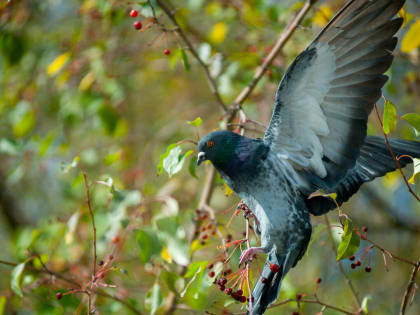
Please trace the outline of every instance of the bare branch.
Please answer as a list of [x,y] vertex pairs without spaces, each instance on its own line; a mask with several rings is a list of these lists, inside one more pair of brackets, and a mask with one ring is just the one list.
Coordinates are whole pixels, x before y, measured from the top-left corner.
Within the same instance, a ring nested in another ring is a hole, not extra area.
[[418,273],[420,270],[420,259],[415,265],[412,272],[411,276],[406,289],[404,293],[402,301],[400,310],[399,315],[404,315],[406,311],[407,307],[409,303],[410,297],[411,296],[415,294],[416,285],[415,281]]
[[86,200],[91,218],[92,225],[93,231],[93,252],[94,256],[93,265],[93,272],[92,277],[95,277],[96,271],[97,260],[96,239],[96,229],[93,211],[92,209],[90,195],[90,189],[85,171],[82,171],[83,176],[85,185],[86,193],[87,200]]
[[307,0],[302,8],[289,23],[282,33],[280,35],[276,43],[269,53],[260,67],[258,67],[251,82],[245,87],[235,100],[234,104],[231,109],[229,115],[228,122],[232,121],[232,120],[236,113],[241,107],[244,102],[249,96],[252,92],[269,67],[272,63],[274,59],[282,49],[291,37],[298,26],[308,12],[317,1],[318,0]]

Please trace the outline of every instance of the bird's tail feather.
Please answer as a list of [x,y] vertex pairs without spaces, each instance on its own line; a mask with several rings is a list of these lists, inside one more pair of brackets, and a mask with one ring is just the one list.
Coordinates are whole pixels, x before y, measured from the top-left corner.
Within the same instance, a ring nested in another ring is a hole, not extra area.
[[[259,315],[264,314],[268,306],[276,300],[280,289],[282,280],[289,270],[294,264],[295,257],[291,258],[290,252],[286,255],[277,255],[276,250],[273,248],[268,255],[262,272],[252,292],[253,301],[252,306],[252,314],[250,308],[248,312],[249,315]],[[273,264],[278,265],[280,268],[278,272],[273,272],[269,266]]]
[[[338,185],[326,191],[337,193],[337,199],[334,201],[329,198],[317,197],[310,199],[306,201],[309,212],[315,215],[321,215],[331,210],[336,208],[336,202],[340,205],[349,199],[353,194],[357,192],[363,183],[371,181],[376,178],[384,175],[389,172],[396,170],[397,166],[383,138],[381,137],[367,136],[364,145],[361,147],[360,154],[353,169],[351,169]],[[420,158],[420,142],[414,141],[395,139],[389,139],[389,143],[394,154],[399,160],[400,167],[404,167],[412,162],[411,158]]]

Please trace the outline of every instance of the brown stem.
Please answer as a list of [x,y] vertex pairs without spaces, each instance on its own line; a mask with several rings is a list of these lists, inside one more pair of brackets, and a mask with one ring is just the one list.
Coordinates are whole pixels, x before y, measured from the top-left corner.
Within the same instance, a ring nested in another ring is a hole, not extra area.
[[411,265],[414,266],[418,265],[414,262],[409,260],[395,255],[382,247],[373,241],[365,237],[362,238],[367,241],[372,244],[372,245],[383,253],[388,255],[392,258]]
[[413,289],[414,289],[416,284],[415,282],[417,275],[420,270],[420,259],[415,265],[412,272],[411,276],[406,289],[403,296],[400,310],[399,315],[404,315],[406,311],[406,309],[409,303],[410,297],[413,294],[415,294],[415,292],[412,293]]
[[272,63],[274,59],[282,49],[291,37],[298,26],[308,12],[317,1],[318,0],[307,0],[302,8],[289,23],[282,33],[279,36],[277,41],[260,67],[258,67],[251,81],[241,92],[237,97],[234,102],[234,104],[230,110],[230,117],[228,118],[228,122],[231,122],[239,109],[252,92],[269,67]]
[[[165,13],[176,27],[176,32],[186,44],[189,50],[193,56],[198,62],[203,69],[209,83],[210,89],[214,95],[223,113],[227,112],[227,108],[219,93],[216,81],[213,78],[210,73],[209,66],[203,61],[194,47],[192,43],[186,35],[176,20],[173,8],[171,9],[172,5],[168,5],[167,3],[162,0],[156,0],[159,6]],[[150,6],[152,6],[150,3],[149,1]]]
[[380,117],[380,115],[377,107],[375,103],[374,106],[376,113],[378,119],[382,128],[386,144],[391,155],[394,160],[399,171],[404,180],[407,187],[410,193],[420,202],[420,199],[416,194],[411,188],[405,175],[403,172],[398,159],[395,156],[391,147],[389,143],[388,135],[384,132],[383,127],[383,123]]
[[86,193],[87,200],[86,200],[91,218],[91,220],[93,231],[93,253],[94,257],[93,264],[93,273],[92,277],[95,277],[96,273],[97,258],[96,241],[96,229],[93,211],[92,209],[90,195],[90,190],[87,178],[86,173],[85,171],[82,171],[83,176],[85,185]]
[[[342,266],[340,261],[337,261],[337,264],[341,273],[342,273],[345,278],[348,285],[357,303],[359,310],[363,313],[364,313],[362,309],[361,308],[361,302],[358,296],[358,294],[353,285],[350,279],[347,275]],[[333,236],[331,230],[331,225],[329,219],[327,215],[324,215],[324,217],[326,224],[328,228],[328,232],[331,244],[332,249],[335,254],[336,258],[337,256],[337,249],[334,242]]]
[[[43,269],[38,269],[31,266],[26,266],[25,269],[35,272],[47,274],[54,277],[66,282],[78,288],[81,288],[81,285],[75,281],[59,273],[57,273],[51,270],[46,267],[43,267]],[[120,298],[110,294],[104,291],[98,291],[97,294],[104,297],[114,300],[122,304],[127,308],[131,310],[134,313],[138,315],[142,315],[142,313],[126,302]],[[7,265],[13,267],[17,266],[18,264],[17,263],[1,260],[0,259],[0,264]],[[82,292],[87,293],[87,290]]]

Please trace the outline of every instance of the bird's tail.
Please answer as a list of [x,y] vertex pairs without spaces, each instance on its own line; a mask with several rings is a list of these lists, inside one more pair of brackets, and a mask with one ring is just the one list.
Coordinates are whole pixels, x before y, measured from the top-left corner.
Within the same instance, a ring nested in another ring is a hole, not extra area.
[[268,306],[276,300],[280,289],[282,280],[287,273],[294,265],[294,261],[296,257],[292,258],[290,254],[278,256],[274,247],[268,255],[262,272],[252,292],[253,301],[252,306],[252,314],[251,311],[251,307],[249,307],[248,315],[260,315],[264,313]]
[[[336,208],[336,202],[339,205],[348,200],[351,196],[357,192],[363,183],[371,181],[376,178],[383,176],[387,173],[396,170],[397,166],[382,136],[380,137],[368,136],[365,140],[364,144],[361,148],[360,153],[355,165],[347,174],[337,186],[325,190],[328,192],[333,192],[337,193],[337,197],[335,201],[321,196],[306,200],[308,211],[314,215],[321,215],[331,210]],[[420,158],[420,142],[414,141],[395,139],[389,139],[390,146],[396,158],[399,158],[399,162],[400,168],[412,163],[412,158]]]

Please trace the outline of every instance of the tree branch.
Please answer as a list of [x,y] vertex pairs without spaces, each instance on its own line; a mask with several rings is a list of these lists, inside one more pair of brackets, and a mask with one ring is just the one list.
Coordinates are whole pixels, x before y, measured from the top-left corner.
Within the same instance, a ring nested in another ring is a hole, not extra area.
[[406,309],[409,303],[410,298],[413,294],[413,299],[414,297],[415,291],[412,294],[413,289],[415,290],[416,288],[416,282],[415,282],[417,275],[420,270],[420,259],[415,265],[412,272],[411,276],[406,289],[404,293],[402,301],[400,310],[399,315],[404,315],[406,311]]
[[308,12],[317,1],[318,0],[307,0],[302,8],[289,23],[282,33],[279,36],[277,41],[260,67],[258,67],[251,82],[244,88],[234,101],[234,105],[230,108],[228,122],[231,122],[239,109],[240,110],[241,106],[250,95],[273,61],[278,54],[291,37],[298,26]]
[[[218,90],[217,84],[213,77],[212,77],[210,73],[209,66],[203,61],[194,47],[192,43],[186,35],[176,20],[173,9],[171,9],[169,5],[162,0],[156,0],[159,6],[165,13],[176,27],[176,32],[186,44],[194,58],[195,58],[203,69],[209,83],[210,89],[214,95],[223,113],[226,113],[227,107],[222,99]],[[152,6],[150,2],[148,3]]]

